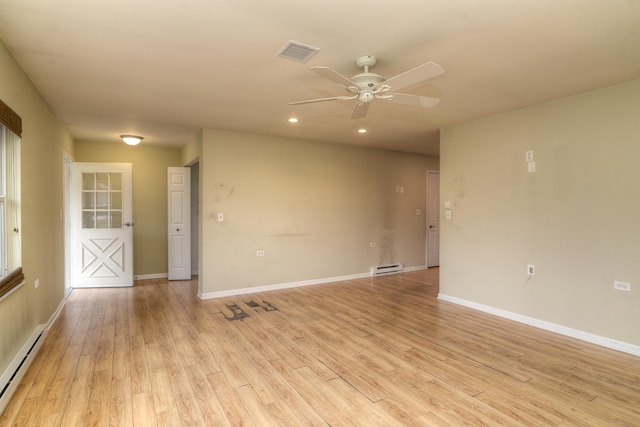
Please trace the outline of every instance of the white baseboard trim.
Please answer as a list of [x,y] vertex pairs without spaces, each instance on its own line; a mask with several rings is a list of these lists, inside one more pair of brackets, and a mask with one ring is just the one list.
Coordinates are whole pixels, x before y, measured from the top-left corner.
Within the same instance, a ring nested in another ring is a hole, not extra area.
[[244,288],[200,294],[197,294],[199,298],[204,300],[252,293],[263,292],[313,285],[363,278],[370,278],[370,273],[361,273],[357,274],[332,277],[293,282],[255,287]]
[[73,291],[73,288],[69,288],[67,293],[67,291],[66,291],[63,299],[60,303],[56,310],[45,325],[45,329],[47,333],[51,327],[55,321],[56,321],[64,306],[69,296]]
[[157,279],[168,278],[168,273],[158,273],[156,274],[152,274],[138,275],[134,276],[134,280],[140,280]]
[[[203,294],[198,291],[198,297],[203,300],[224,297],[276,290],[328,283],[349,280],[372,277],[370,272],[349,275],[324,278],[301,281],[270,285],[237,289],[225,291],[206,293]],[[428,267],[424,266],[405,267],[400,273],[405,272],[422,270]]]
[[421,266],[405,267],[403,268],[402,272],[407,272],[423,270],[429,268],[425,265],[419,265]]
[[640,346],[624,342],[578,330],[561,325],[493,307],[440,293],[439,292],[438,299],[444,301],[467,307],[476,310],[545,330],[581,340],[607,348],[638,356],[640,356]]

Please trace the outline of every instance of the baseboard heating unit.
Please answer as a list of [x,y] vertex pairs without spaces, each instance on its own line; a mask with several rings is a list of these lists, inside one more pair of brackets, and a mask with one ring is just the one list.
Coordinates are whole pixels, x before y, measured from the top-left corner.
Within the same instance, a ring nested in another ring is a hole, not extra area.
[[39,325],[7,368],[0,378],[0,415],[3,412],[36,354],[43,343],[45,334],[44,325]]
[[384,265],[373,267],[371,269],[371,276],[399,273],[403,270],[403,265],[401,264],[390,264],[388,265]]

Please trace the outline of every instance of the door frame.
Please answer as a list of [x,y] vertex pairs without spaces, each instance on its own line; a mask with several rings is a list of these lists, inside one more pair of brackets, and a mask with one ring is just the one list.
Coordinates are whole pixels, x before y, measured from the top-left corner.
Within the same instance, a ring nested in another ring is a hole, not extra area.
[[[440,170],[428,170],[426,178],[426,208],[425,222],[426,228],[425,232],[426,234],[425,257],[425,264],[428,269],[430,264],[429,255],[429,237],[430,217],[432,212],[430,210],[430,191],[429,193],[430,185],[429,179],[431,175],[432,176],[437,175],[439,180],[440,174]],[[438,202],[438,206],[433,209],[436,209],[436,213],[439,217],[439,208],[440,204]]]
[[200,199],[199,191],[200,187],[199,181],[200,173],[200,165],[198,157],[196,160],[187,165],[191,170],[191,247],[192,269],[192,276],[200,276],[200,235],[199,235],[201,227],[199,221],[200,215],[199,211]]
[[64,258],[65,296],[72,291],[71,248],[71,231],[70,214],[71,210],[70,206],[71,176],[71,165],[73,161],[72,157],[65,151],[63,153],[63,207],[59,217],[63,221],[64,235]]

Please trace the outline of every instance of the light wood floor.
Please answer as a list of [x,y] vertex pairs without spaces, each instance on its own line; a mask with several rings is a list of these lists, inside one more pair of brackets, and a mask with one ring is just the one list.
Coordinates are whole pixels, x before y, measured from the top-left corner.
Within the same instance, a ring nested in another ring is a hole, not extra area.
[[197,282],[140,281],[132,288],[74,290],[0,421],[0,425],[115,425],[299,426],[489,425],[640,426],[640,359],[436,300],[438,268],[410,273],[203,301],[196,299]]

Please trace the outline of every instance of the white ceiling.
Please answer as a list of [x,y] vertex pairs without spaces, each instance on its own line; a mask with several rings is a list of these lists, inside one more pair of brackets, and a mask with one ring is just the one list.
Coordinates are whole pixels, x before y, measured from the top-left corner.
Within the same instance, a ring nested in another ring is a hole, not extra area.
[[[146,144],[180,147],[201,128],[215,128],[438,155],[440,127],[640,78],[640,0],[623,0],[203,0],[0,0],[0,36],[55,112],[77,140],[116,141],[121,133],[143,134]],[[361,54],[375,54],[379,61],[373,71],[387,78],[429,61],[441,64],[446,73],[403,92],[441,97],[441,103],[430,111],[374,101],[365,119],[349,120],[355,101],[339,101],[292,106],[288,102],[343,94],[343,88],[308,70],[311,65],[326,65],[348,77],[358,72],[354,60]],[[319,48],[320,52],[305,64],[275,56],[290,39]],[[285,120],[293,114],[301,120],[293,126]],[[365,135],[354,133],[359,126],[370,129]]]

